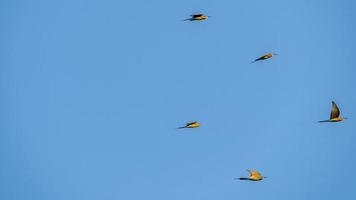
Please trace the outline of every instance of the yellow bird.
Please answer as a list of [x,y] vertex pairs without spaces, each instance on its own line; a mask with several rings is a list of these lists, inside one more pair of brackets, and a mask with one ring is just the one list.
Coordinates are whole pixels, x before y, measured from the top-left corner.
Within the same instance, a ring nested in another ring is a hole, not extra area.
[[256,181],[260,181],[267,177],[261,175],[258,171],[254,170],[246,170],[249,172],[250,176],[247,178],[243,177],[239,178],[234,178],[236,179],[243,180]]
[[193,21],[200,21],[208,19],[210,16],[209,16],[202,14],[194,14],[189,16],[191,16],[191,18],[186,19],[183,21],[188,21],[186,20]]
[[269,53],[267,54],[266,54],[256,59],[252,62],[250,63],[252,63],[263,60],[269,59],[273,57],[275,55],[279,55],[275,53]]
[[332,111],[331,109],[330,119],[326,120],[318,121],[321,122],[335,122],[344,121],[342,120],[346,119],[348,118],[340,117],[340,111],[338,107],[334,101],[332,101]]
[[180,127],[178,127],[178,129],[187,128],[196,128],[201,126],[201,124],[195,121],[193,122],[189,122],[185,124],[187,125]]

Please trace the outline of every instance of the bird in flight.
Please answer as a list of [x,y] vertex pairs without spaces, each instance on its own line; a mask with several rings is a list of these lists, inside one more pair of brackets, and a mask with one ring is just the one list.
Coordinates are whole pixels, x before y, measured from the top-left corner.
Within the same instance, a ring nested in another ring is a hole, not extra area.
[[252,63],[263,60],[269,59],[273,57],[275,55],[279,55],[275,53],[269,53],[267,54],[266,54],[256,59],[252,62],[250,63]]
[[189,21],[187,20],[192,21],[200,21],[208,19],[210,16],[209,16],[202,14],[194,14],[189,16],[191,16],[192,17],[184,20],[185,21]]
[[195,121],[193,122],[189,122],[185,124],[187,125],[180,127],[178,127],[178,129],[187,128],[196,128],[201,126],[201,124]]
[[335,122],[344,121],[342,120],[346,119],[348,118],[340,117],[340,111],[338,107],[334,101],[332,101],[332,111],[331,109],[330,119],[326,120],[318,121],[321,122]]
[[243,180],[256,181],[260,181],[267,177],[262,176],[258,171],[254,170],[247,170],[249,173],[250,175],[247,179],[246,177],[236,178],[234,179]]

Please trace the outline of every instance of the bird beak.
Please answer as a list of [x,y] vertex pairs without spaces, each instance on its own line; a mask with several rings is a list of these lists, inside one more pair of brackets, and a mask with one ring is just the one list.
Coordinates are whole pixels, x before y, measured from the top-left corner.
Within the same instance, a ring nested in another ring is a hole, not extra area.
[[263,178],[268,178],[264,176],[263,176]]

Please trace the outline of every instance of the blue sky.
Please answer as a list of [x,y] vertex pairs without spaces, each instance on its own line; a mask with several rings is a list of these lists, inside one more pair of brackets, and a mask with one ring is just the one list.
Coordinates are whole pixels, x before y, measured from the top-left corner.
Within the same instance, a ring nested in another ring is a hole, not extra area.
[[[1,92],[0,177],[0,199],[14,200],[139,199],[204,200],[269,199],[353,199],[354,180],[356,176],[355,133],[356,106],[354,53],[356,49],[356,2],[351,0],[309,0],[287,1],[278,0],[220,1],[186,1],[141,0],[123,1],[105,0],[21,1],[1,1],[0,23],[2,28],[0,35]],[[329,118],[332,100],[336,101],[347,120],[339,123],[319,124],[315,122]],[[246,169],[256,169],[269,178],[260,182],[240,182],[232,178],[247,175]],[[200,12],[213,16],[209,20],[201,22],[181,21],[191,14]],[[193,119],[202,122],[202,127],[195,129],[174,129]],[[280,54],[267,61],[248,64],[268,51]]]

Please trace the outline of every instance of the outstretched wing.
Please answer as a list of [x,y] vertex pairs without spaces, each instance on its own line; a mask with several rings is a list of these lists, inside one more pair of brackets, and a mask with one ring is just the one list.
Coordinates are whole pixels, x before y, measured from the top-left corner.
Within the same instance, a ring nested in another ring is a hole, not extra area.
[[195,14],[191,15],[193,18],[195,18],[203,16],[203,14]]
[[340,111],[338,107],[334,101],[332,101],[332,110],[330,115],[330,119],[333,119],[339,117],[340,113]]

